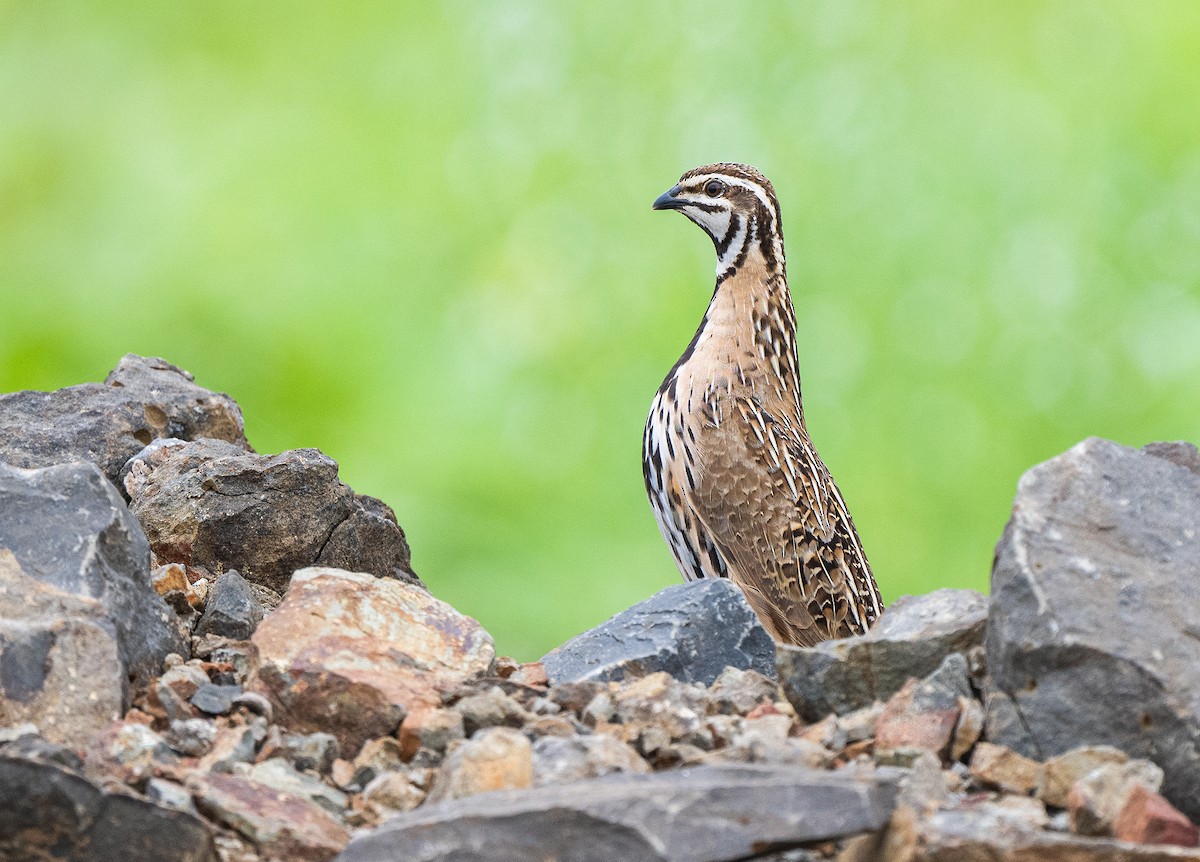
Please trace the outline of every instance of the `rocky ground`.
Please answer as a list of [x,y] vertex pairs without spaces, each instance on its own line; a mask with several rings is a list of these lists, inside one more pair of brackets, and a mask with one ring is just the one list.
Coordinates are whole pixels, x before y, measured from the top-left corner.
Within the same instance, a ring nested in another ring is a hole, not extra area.
[[429,593],[412,570],[406,539],[389,507],[340,483],[336,463],[314,449],[259,456],[247,444],[238,405],[161,360],[126,356],[104,383],[0,396],[0,858],[191,862],[279,860],[822,860],[902,862],[1200,860],[1200,524],[1200,452],[1186,444],[1153,444],[1140,451],[1091,439],[1025,474],[996,556],[990,597],[946,589],[894,602],[869,635],[807,648],[775,647],[732,584],[709,581],[671,587],[529,664],[498,657],[486,630]]

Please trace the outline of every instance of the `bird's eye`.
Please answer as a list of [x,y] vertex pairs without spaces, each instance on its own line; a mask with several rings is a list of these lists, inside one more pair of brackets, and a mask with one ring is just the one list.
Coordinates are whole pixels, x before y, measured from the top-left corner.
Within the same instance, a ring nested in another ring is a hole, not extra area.
[[724,191],[725,187],[723,183],[715,178],[707,182],[704,188],[705,193],[711,197],[717,197]]

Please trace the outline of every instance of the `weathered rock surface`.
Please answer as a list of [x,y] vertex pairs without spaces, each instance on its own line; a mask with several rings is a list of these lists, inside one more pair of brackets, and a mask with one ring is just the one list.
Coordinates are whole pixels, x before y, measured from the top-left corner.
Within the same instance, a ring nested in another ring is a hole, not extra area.
[[110,794],[73,771],[52,764],[0,755],[0,858],[15,860],[66,859],[79,862],[217,862],[209,828],[197,817],[123,794]]
[[251,589],[251,585],[235,570],[222,573],[209,590],[204,611],[193,632],[197,636],[212,634],[239,640],[249,639],[264,615],[263,606]]
[[933,672],[947,655],[982,645],[987,621],[987,600],[974,590],[941,589],[922,596],[904,596],[892,603],[866,635],[824,642],[812,647],[779,646],[777,660],[780,684],[800,716],[812,722],[831,712],[839,715],[891,697],[910,678],[922,678]]
[[125,462],[154,439],[168,437],[192,440],[203,437],[229,441],[243,450],[248,450],[241,413],[233,398],[198,387],[190,373],[159,359],[126,354],[103,383],[87,383],[50,392],[25,391],[0,395],[0,461],[29,469],[76,461],[94,462],[114,485]]
[[726,579],[704,579],[668,587],[593,629],[579,635],[544,656],[542,662],[551,682],[604,681],[665,671],[680,680],[710,684],[727,666],[755,670],[774,679],[774,643],[756,618],[739,587]]
[[77,463],[27,471],[0,463],[0,722],[31,721],[42,726],[50,738],[60,742],[103,726],[128,704],[128,681],[143,682],[160,669],[163,658],[171,652],[186,653],[186,645],[175,624],[175,615],[151,586],[148,546],[140,528],[113,487],[93,464]]
[[550,858],[571,862],[645,862],[742,859],[772,847],[784,848],[879,829],[892,813],[896,792],[895,777],[879,773],[823,772],[791,767],[773,768],[742,766],[683,769],[647,775],[620,775],[520,792],[505,791],[427,806],[395,817],[376,830],[350,843],[338,862],[421,862],[472,858],[511,862]]
[[1200,593],[1200,474],[1172,460],[1091,438],[1062,455],[1029,471],[1020,481],[1012,518],[998,547],[993,575],[988,638],[988,738],[1040,760],[1084,744],[1106,744],[1157,763],[1164,771],[1163,795],[1192,818],[1200,812],[1200,657],[1200,632],[1195,619]]
[[211,775],[193,776],[188,786],[200,811],[240,833],[249,840],[265,859],[304,862],[328,862],[348,843],[349,835],[345,828],[317,804],[304,797],[281,791],[251,779],[232,775]]
[[1199,862],[1200,851],[1175,847],[1139,845],[1110,839],[1078,837],[1045,830],[1044,825],[1018,807],[980,799],[949,810],[936,811],[917,818],[911,811],[899,812],[882,840],[872,846],[866,846],[861,855],[848,857],[846,862],[1185,862]]
[[251,581],[284,593],[294,570],[320,564],[418,582],[411,571],[409,547],[391,509],[378,500],[358,495],[338,479],[338,463],[315,449],[292,450],[278,455],[257,455],[231,443],[214,440],[161,442],[134,457],[124,482],[131,499],[130,509],[142,523],[158,560],[176,562],[213,571],[234,567]]
[[492,727],[481,731],[470,739],[451,748],[434,782],[428,798],[432,802],[462,798],[479,793],[530,788],[533,783],[533,762],[531,745],[525,735],[516,730],[500,727]]
[[905,758],[913,751],[927,751],[944,759],[949,752],[960,715],[961,701],[970,697],[966,661],[960,653],[951,653],[932,674],[921,680],[910,679],[889,700],[878,719],[875,744],[877,757]]
[[249,686],[268,697],[274,706],[276,720],[295,732],[329,732],[338,737],[344,757],[352,756],[367,739],[394,734],[407,712],[417,706],[439,706],[441,695],[473,676],[486,672],[495,658],[492,637],[477,623],[415,586],[397,580],[327,568],[310,568],[296,572],[283,603],[259,625],[252,640],[259,650],[259,667]]

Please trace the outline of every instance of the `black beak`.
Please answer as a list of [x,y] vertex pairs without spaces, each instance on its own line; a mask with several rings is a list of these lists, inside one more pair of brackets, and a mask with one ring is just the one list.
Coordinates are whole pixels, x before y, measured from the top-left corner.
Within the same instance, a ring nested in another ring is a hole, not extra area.
[[655,199],[652,205],[653,210],[679,209],[687,205],[687,201],[676,197],[681,191],[681,185],[675,185]]

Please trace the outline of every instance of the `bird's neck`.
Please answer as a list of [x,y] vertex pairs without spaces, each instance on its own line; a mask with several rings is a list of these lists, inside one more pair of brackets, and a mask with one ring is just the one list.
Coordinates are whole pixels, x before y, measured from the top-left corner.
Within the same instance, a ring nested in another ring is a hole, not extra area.
[[749,248],[735,266],[718,267],[717,284],[706,313],[689,347],[664,383],[664,389],[674,383],[677,373],[687,378],[685,383],[690,390],[737,388],[766,402],[793,410],[798,422],[803,422],[800,394],[800,381],[795,339],[795,319],[781,254],[768,259],[757,247]]

